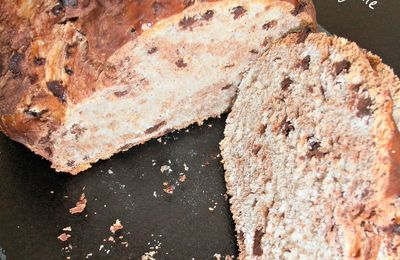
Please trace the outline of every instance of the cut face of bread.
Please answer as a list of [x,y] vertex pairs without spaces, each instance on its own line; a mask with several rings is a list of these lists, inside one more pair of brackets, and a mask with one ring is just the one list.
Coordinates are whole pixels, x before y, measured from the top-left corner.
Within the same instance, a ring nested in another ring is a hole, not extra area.
[[231,208],[236,226],[241,259],[400,259],[400,141],[398,129],[398,91],[400,84],[398,77],[376,57],[343,38],[329,37],[323,34],[292,34],[270,47],[241,83],[238,97],[228,117],[225,138],[221,144],[228,192],[231,196]]
[[[236,93],[237,86],[250,65],[263,53],[271,42],[291,32],[315,29],[313,5],[310,1],[251,0],[197,1],[124,1],[117,3],[109,1],[61,1],[56,5],[51,1],[24,1],[20,4],[6,4],[0,8],[5,17],[0,22],[20,31],[8,31],[10,42],[1,42],[3,66],[8,69],[1,72],[0,109],[0,123],[2,131],[52,162],[52,166],[58,171],[77,173],[88,168],[90,164],[170,131],[219,115],[229,108]],[[5,19],[8,13],[16,17],[12,19]],[[17,49],[12,45],[20,45]]]

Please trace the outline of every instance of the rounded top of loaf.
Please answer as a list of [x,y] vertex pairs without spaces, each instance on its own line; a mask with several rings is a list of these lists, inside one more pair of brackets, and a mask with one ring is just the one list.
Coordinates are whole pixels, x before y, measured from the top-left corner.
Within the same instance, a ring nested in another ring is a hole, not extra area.
[[[0,129],[13,139],[29,145],[39,142],[46,142],[46,135],[62,124],[69,108],[90,96],[98,90],[113,84],[119,67],[109,63],[108,59],[126,44],[140,37],[143,31],[152,29],[153,25],[172,17],[183,30],[187,28],[186,23],[190,23],[190,17],[184,16],[185,9],[196,8],[200,10],[205,6],[211,9],[214,3],[220,5],[238,3],[238,8],[232,11],[232,18],[241,11],[241,5],[245,6],[248,1],[186,0],[166,0],[150,1],[128,0],[24,0],[20,1],[6,1],[0,5]],[[296,16],[302,13],[308,13],[315,18],[315,11],[310,0],[252,0],[272,5],[288,2],[294,6],[291,14]],[[180,15],[175,20],[174,15]]]

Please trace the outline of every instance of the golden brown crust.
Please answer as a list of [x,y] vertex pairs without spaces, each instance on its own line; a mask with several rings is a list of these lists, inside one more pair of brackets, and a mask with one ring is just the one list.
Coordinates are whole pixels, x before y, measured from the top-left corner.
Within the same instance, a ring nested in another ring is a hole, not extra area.
[[[168,0],[148,1],[126,0],[119,1],[113,0],[96,1],[92,0],[18,0],[17,2],[7,1],[0,6],[0,129],[13,139],[23,143],[41,155],[49,159],[53,156],[49,142],[50,133],[62,124],[68,107],[88,97],[97,90],[112,84],[117,68],[107,64],[107,59],[117,50],[140,35],[144,27],[148,27],[160,20],[181,12],[186,8],[194,4],[196,0]],[[315,18],[315,10],[310,0],[283,0],[295,5],[293,16],[303,12],[308,12]],[[102,80],[98,81],[100,74],[103,74]],[[219,0],[209,0],[206,2],[216,2]]]

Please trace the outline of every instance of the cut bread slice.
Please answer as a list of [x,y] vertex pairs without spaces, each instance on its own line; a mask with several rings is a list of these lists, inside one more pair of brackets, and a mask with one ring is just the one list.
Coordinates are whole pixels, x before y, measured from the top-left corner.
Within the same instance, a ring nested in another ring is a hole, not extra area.
[[[0,8],[4,14],[0,19],[0,23],[19,29],[8,34],[11,41],[1,42],[3,51],[10,56],[6,60],[8,69],[1,79],[0,100],[0,123],[2,131],[52,162],[52,166],[57,170],[75,174],[88,168],[96,161],[108,158],[113,154],[169,132],[221,114],[230,107],[243,74],[264,51],[271,42],[291,32],[315,29],[315,14],[311,1],[245,0],[205,1],[142,1],[114,3],[110,1],[62,1],[54,7],[52,1],[38,1],[6,4]],[[24,38],[18,33],[29,32],[30,38]],[[18,51],[11,47],[17,42],[21,45]],[[16,16],[12,19],[6,19],[8,14]]]
[[389,67],[381,63],[380,59],[360,48],[355,44],[342,38],[313,34],[292,34],[273,44],[250,71],[239,87],[239,95],[228,117],[224,140],[221,146],[228,192],[231,197],[231,209],[236,226],[241,259],[400,259],[400,159],[399,116],[398,108],[400,81]]

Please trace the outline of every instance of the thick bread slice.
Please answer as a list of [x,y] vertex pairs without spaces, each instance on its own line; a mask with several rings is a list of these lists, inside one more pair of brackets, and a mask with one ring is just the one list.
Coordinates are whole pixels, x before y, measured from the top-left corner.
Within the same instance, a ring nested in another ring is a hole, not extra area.
[[311,1],[278,0],[168,1],[76,1],[24,0],[17,3],[10,1],[0,5],[0,124],[2,131],[52,162],[52,166],[58,171],[77,173],[88,168],[90,164],[170,131],[216,116],[227,110],[231,103],[242,75],[271,42],[291,32],[315,28],[315,14]]
[[228,117],[225,138],[221,144],[228,192],[231,196],[231,209],[236,226],[241,259],[400,259],[400,147],[398,107],[400,82],[389,67],[381,63],[380,59],[345,39],[318,34],[303,35],[292,34],[270,47],[241,83],[238,97]]

